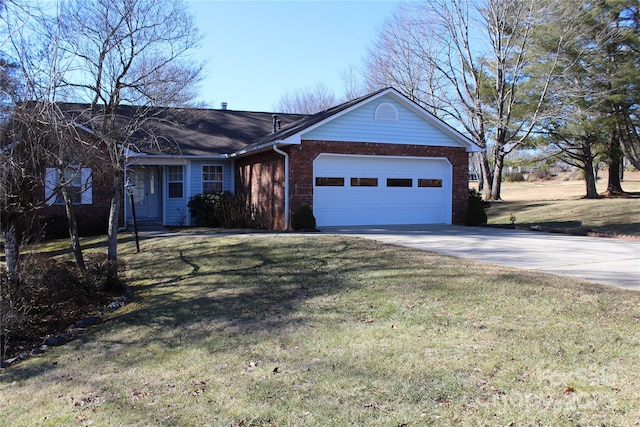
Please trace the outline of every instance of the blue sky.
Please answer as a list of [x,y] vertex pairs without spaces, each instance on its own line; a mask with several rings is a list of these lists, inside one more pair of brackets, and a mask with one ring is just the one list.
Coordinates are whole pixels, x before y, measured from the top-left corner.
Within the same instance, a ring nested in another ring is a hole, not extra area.
[[281,97],[287,92],[293,92],[322,83],[334,91],[339,98],[344,95],[343,73],[351,66],[359,67],[384,21],[400,3],[396,1],[240,1],[189,0],[188,4],[195,16],[198,27],[206,36],[199,51],[201,57],[208,60],[207,77],[203,82],[199,100],[207,103],[209,107],[219,108],[221,102],[227,102],[230,110],[273,111]]

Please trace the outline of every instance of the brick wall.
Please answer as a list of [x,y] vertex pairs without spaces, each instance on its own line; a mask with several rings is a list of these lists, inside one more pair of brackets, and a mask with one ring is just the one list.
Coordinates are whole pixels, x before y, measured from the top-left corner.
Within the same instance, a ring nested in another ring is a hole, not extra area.
[[236,193],[242,193],[246,195],[249,203],[266,213],[270,229],[285,229],[284,206],[284,156],[272,151],[268,151],[237,159],[235,165],[236,180],[235,189]]
[[[80,204],[74,205],[74,209],[80,236],[107,234],[108,220],[110,209],[110,205],[113,192],[112,185],[113,179],[108,173],[103,174],[94,174],[92,177],[92,204]],[[54,204],[46,207],[37,213],[37,221],[40,227],[44,227],[43,231],[46,238],[51,238],[68,237],[68,224],[64,205]],[[124,225],[124,218],[123,205],[121,202],[121,209],[119,219],[120,226]]]
[[[301,145],[282,148],[290,155],[290,217],[302,204],[306,203],[313,207],[313,161],[321,153],[367,155],[425,157],[448,158],[452,166],[452,223],[462,225],[468,202],[468,155],[463,147],[444,147],[413,145],[395,145],[375,143],[338,142],[304,140]],[[284,158],[279,154],[269,151],[236,160],[236,191],[245,193],[253,204],[265,210],[271,219],[271,227],[275,229],[284,229]]]

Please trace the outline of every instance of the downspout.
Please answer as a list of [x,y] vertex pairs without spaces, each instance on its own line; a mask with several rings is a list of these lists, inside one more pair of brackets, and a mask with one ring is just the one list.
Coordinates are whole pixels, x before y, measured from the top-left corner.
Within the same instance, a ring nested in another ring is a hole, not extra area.
[[285,230],[289,230],[289,155],[285,152],[281,150],[275,145],[273,145],[273,151],[283,156],[284,156],[285,170],[285,177],[284,194],[285,198],[284,202],[285,214]]

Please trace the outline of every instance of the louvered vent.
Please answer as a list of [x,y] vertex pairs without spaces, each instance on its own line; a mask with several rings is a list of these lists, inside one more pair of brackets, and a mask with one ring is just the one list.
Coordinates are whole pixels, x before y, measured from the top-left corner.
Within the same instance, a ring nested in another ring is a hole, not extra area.
[[376,107],[375,114],[375,120],[380,121],[391,122],[395,122],[399,120],[398,116],[398,112],[394,105],[387,102],[383,102]]

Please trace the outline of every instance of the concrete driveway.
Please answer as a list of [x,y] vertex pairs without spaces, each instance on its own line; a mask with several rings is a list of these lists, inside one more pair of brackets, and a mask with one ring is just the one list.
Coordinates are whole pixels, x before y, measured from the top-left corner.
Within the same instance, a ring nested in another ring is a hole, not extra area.
[[322,227],[323,233],[352,235],[377,241],[507,266],[584,279],[589,281],[617,286],[633,290],[640,291],[640,241],[592,237],[572,236],[539,232],[482,227],[426,225],[422,226]]

